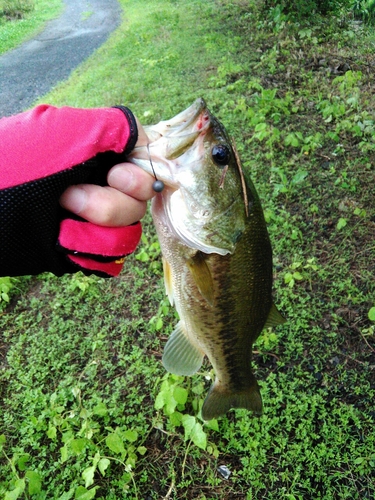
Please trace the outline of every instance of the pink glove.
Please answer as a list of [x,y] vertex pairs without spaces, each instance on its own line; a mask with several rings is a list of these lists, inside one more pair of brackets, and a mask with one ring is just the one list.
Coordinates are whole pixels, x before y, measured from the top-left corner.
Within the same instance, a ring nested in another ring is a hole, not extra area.
[[46,271],[59,275],[80,270],[87,274],[95,273],[101,276],[115,276],[120,272],[124,257],[135,250],[141,235],[141,223],[125,227],[102,227],[83,220],[62,209],[58,202],[60,197],[69,185],[84,183],[106,185],[106,174],[112,166],[125,160],[128,153],[133,149],[138,137],[137,123],[131,111],[126,107],[89,109],[63,108],[41,105],[29,111],[0,120],[0,276],[11,276],[37,274]]

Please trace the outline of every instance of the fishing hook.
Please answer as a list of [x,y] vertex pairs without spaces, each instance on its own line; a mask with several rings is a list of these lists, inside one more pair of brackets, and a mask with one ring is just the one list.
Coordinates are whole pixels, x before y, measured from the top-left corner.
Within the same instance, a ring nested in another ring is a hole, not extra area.
[[158,193],[163,191],[163,190],[165,186],[163,181],[157,179],[157,178],[152,161],[149,147],[149,143],[147,143],[147,150],[151,167],[153,172],[154,178],[155,176],[155,180],[153,183],[152,187],[154,191]]

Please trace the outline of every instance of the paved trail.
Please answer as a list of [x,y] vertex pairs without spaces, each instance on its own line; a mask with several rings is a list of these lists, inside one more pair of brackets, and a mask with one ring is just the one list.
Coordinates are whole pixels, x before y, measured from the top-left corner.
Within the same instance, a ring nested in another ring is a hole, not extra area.
[[20,46],[0,56],[0,117],[17,113],[31,106],[36,99],[46,93],[59,82],[67,78],[73,69],[86,59],[95,49],[102,45],[112,31],[120,24],[121,16],[121,8],[116,0],[64,0],[65,9],[61,17],[47,23],[45,30],[31,40],[24,43]]

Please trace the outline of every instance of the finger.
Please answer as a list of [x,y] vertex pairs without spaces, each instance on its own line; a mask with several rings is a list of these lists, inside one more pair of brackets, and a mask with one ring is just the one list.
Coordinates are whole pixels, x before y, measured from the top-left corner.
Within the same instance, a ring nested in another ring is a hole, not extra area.
[[135,165],[130,163],[123,163],[115,166],[110,170],[107,177],[107,181],[110,186],[136,199],[145,201],[152,198],[155,194],[152,185],[155,180],[156,179]]
[[147,208],[147,203],[136,199],[116,189],[106,186],[105,187],[88,184],[82,184],[80,185],[70,186],[63,194],[60,199],[60,204],[66,209],[95,224],[110,227],[126,226],[138,221],[144,216]]
[[138,139],[136,144],[136,148],[138,146],[143,146],[147,145],[150,141],[143,127],[140,123],[137,117],[135,117],[137,123],[138,133]]

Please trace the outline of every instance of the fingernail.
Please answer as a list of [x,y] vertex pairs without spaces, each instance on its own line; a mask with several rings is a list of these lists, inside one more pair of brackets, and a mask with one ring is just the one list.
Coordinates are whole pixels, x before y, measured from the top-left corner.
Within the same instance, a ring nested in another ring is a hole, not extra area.
[[113,187],[125,193],[126,193],[132,190],[135,184],[134,172],[130,169],[126,167],[122,166],[118,166],[111,169],[111,170],[108,176],[108,184]]
[[87,194],[85,190],[79,187],[73,186],[68,189],[63,195],[60,200],[62,206],[66,209],[77,214],[79,214],[85,208],[87,200]]

